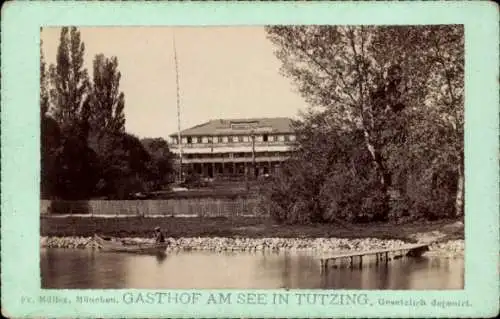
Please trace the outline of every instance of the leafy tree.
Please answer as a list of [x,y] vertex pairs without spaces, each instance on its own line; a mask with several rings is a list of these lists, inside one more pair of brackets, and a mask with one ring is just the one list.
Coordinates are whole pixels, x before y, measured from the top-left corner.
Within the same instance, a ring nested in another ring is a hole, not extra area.
[[40,44],[40,108],[41,116],[43,116],[48,112],[49,108],[49,100],[47,72],[46,63],[44,57],[44,55],[42,49],[43,45],[43,41],[41,41]]
[[428,70],[425,85],[428,89],[425,99],[418,111],[414,110],[411,117],[410,142],[413,147],[408,152],[410,164],[414,167],[418,167],[411,173],[414,184],[421,194],[426,194],[425,198],[414,191],[411,198],[417,209],[431,215],[463,216],[464,184],[464,142],[464,101],[463,97],[464,87],[464,49],[463,26],[437,26],[427,31],[425,45],[422,50],[427,58]]
[[172,163],[173,156],[168,147],[168,143],[162,138],[145,138],[140,141],[149,154],[151,158],[150,162],[148,163],[149,173],[150,174],[148,180],[150,189],[155,189],[155,190],[163,188],[171,182],[174,173]]
[[452,166],[456,167],[456,175],[455,214],[461,216],[464,211],[464,147],[463,149],[464,132],[464,35],[463,26],[442,26],[439,30],[429,34],[432,56],[435,62],[432,71],[435,77],[429,78],[430,82],[429,84],[436,88],[433,92],[432,99],[436,102],[434,103],[440,110],[440,117],[451,136],[451,140],[447,143],[450,148],[449,154]]
[[[119,83],[121,75],[118,69],[118,61],[116,57],[110,59],[101,54],[94,56],[93,65],[93,82],[90,86],[90,92],[88,101],[89,107],[89,127],[88,142],[90,147],[96,152],[100,165],[100,179],[96,186],[96,192],[101,195],[114,196],[113,193],[119,189],[121,184],[130,174],[128,166],[128,159],[127,154],[128,150],[123,148],[125,136],[124,131],[125,118],[123,113],[125,104],[123,92],[119,92]],[[126,196],[120,193],[119,197]]]
[[[460,154],[462,142],[460,121],[454,121],[456,133],[438,131],[434,123],[450,116],[450,112],[432,112],[422,107],[437,109],[439,98],[431,98],[435,95],[448,97],[448,104],[454,103],[456,112],[460,113],[461,98],[459,93],[463,86],[460,73],[463,62],[463,49],[459,43],[464,31],[457,27],[413,26],[380,27],[362,26],[273,26],[265,28],[269,38],[277,47],[276,55],[282,62],[282,72],[296,84],[299,91],[310,104],[310,113],[321,116],[327,124],[324,132],[320,131],[315,143],[321,144],[321,134],[326,135],[339,130],[346,132],[356,141],[359,135],[351,132],[362,132],[363,144],[370,157],[374,175],[368,180],[360,180],[350,187],[360,188],[360,184],[379,189],[375,202],[369,200],[367,204],[385,212],[376,219],[387,219],[390,211],[390,200],[394,189],[410,183],[411,178],[424,169],[421,164],[417,169],[415,163],[420,161],[423,165],[427,164],[419,149],[419,143],[423,143],[436,154],[444,144],[437,141],[457,136],[449,146],[456,151],[444,152],[448,154]],[[422,139],[423,133],[434,130],[434,140]],[[450,66],[446,67],[436,62],[447,58]],[[321,198],[331,198],[330,193],[322,193]],[[348,178],[344,183],[336,182],[331,185],[350,184]],[[433,165],[430,170],[439,171],[438,165]],[[442,94],[447,88],[451,88],[448,93]],[[310,118],[305,117],[305,123],[310,122]],[[326,179],[328,185],[335,181]],[[460,117],[452,114],[453,119]],[[433,161],[442,162],[434,157]],[[441,38],[441,43],[435,44]]]
[[125,97],[119,87],[121,75],[118,69],[118,61],[116,57],[107,58],[102,54],[97,54],[93,62],[93,81],[89,101],[90,114],[89,119],[90,124],[89,145],[97,153],[101,167],[101,177],[96,187],[97,193],[113,198],[126,198],[131,193],[147,190],[148,168],[150,156],[136,136],[125,133],[125,119],[124,115]]
[[[463,90],[464,86],[463,79],[464,54],[463,41],[463,27],[458,25],[424,26],[416,28],[383,28],[377,31],[376,42],[386,44],[374,46],[373,51],[377,60],[399,61],[409,73],[410,87],[406,92],[406,116],[390,123],[394,127],[403,135],[404,139],[391,141],[388,148],[393,155],[389,157],[388,167],[397,175],[398,185],[414,212],[420,212],[430,217],[463,215]],[[405,43],[412,43],[413,50],[408,51]]]
[[383,150],[387,143],[384,133],[386,114],[397,114],[406,107],[405,103],[407,82],[404,77],[402,66],[396,60],[392,63],[382,63],[376,60],[370,49],[375,43],[374,39],[376,30],[374,27],[302,26],[279,26],[266,28],[270,39],[278,46],[277,55],[283,64],[282,71],[296,83],[300,92],[312,106],[326,108],[325,112],[331,114],[332,125],[338,128],[349,129],[360,129],[363,133],[365,145],[371,156],[373,165],[378,175],[378,186],[384,196],[385,210],[388,214],[389,194],[391,183],[391,173],[387,166],[387,159],[383,154]]
[[56,65],[51,65],[49,69],[50,79],[51,84],[50,97],[53,108],[53,115],[56,120],[64,131],[69,130],[73,134],[86,138],[86,134],[88,129],[88,119],[89,113],[88,104],[89,82],[87,71],[83,66],[85,46],[80,37],[80,33],[76,27],[62,27],[60,35],[60,42],[57,53],[56,61]]
[[91,121],[93,130],[97,131],[102,134],[109,132],[115,133],[124,132],[125,119],[124,114],[125,98],[124,93],[119,91],[119,87],[121,74],[118,70],[118,60],[116,57],[106,58],[102,53],[95,56],[93,63],[93,83],[91,87],[90,101]]
[[[50,86],[49,95],[50,108],[43,104],[45,100],[41,100],[41,108],[47,107],[49,116],[54,119],[55,123],[47,117],[43,117],[47,125],[42,125],[42,140],[56,139],[59,145],[52,162],[55,169],[43,174],[56,179],[55,185],[52,191],[54,195],[66,199],[88,198],[92,193],[97,178],[95,153],[89,148],[87,143],[89,110],[88,99],[89,82],[87,72],[83,66],[84,46],[80,38],[80,33],[76,27],[62,27],[60,35],[60,39],[56,59],[56,64],[49,67],[49,81]],[[41,76],[41,87],[45,78]],[[51,126],[50,131],[45,127]]]
[[147,189],[146,181],[148,176],[148,169],[147,164],[150,160],[150,156],[143,146],[138,138],[130,134],[124,133],[116,133],[112,134],[106,134],[101,140],[101,146],[99,156],[101,168],[101,178],[97,184],[97,194],[114,199],[125,199],[132,193],[144,191]]
[[57,188],[57,170],[56,159],[59,151],[61,139],[59,127],[57,123],[48,113],[49,107],[49,103],[46,62],[45,63],[42,47],[42,43],[40,43],[40,130],[41,128],[40,135],[41,181],[40,185],[42,198],[50,198],[54,196]]

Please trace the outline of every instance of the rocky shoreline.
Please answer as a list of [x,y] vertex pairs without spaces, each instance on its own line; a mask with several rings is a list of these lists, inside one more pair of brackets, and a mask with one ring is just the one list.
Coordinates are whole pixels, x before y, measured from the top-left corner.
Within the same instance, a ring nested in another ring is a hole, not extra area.
[[[234,251],[244,251],[248,252],[257,251],[311,251],[320,252],[343,251],[343,252],[393,248],[399,247],[409,243],[399,240],[385,240],[372,238],[358,239],[332,238],[235,238],[209,237],[196,237],[194,238],[166,238],[169,244],[168,251],[192,250],[200,250],[217,252]],[[40,246],[43,248],[72,248],[89,249],[93,247],[94,243],[91,237],[40,237]],[[464,255],[464,240],[450,240],[437,243],[431,245],[429,251],[425,255],[434,255],[442,257],[459,257]],[[145,243],[151,242],[151,239],[139,238],[122,238],[127,240]],[[427,240],[419,242],[431,242]]]

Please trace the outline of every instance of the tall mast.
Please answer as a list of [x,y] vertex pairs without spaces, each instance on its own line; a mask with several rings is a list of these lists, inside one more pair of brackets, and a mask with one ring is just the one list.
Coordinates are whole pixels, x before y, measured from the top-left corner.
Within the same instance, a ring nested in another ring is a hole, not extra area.
[[182,161],[183,155],[181,135],[181,131],[180,108],[180,102],[179,83],[179,79],[178,64],[176,47],[175,38],[175,30],[173,30],[173,42],[174,60],[175,64],[176,82],[176,94],[177,110],[178,130],[178,134],[179,156],[179,182],[183,181],[182,180]]

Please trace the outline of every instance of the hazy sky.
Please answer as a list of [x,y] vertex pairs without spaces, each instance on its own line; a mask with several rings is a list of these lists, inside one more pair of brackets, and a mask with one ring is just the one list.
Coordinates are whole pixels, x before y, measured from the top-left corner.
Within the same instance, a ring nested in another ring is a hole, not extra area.
[[[181,27],[177,28],[145,27],[88,28],[79,28],[86,48],[85,53],[86,66],[91,74],[92,70],[92,60],[96,54],[102,53],[109,57],[117,56],[122,76],[120,86],[125,95],[126,131],[141,137],[166,137],[177,130],[176,92],[173,50],[173,38],[174,30],[179,65],[181,105],[181,128],[185,129],[211,119],[224,118],[267,117],[282,116],[295,117],[300,109],[304,109],[306,105],[289,80],[279,74],[280,61],[273,54],[273,45],[266,39],[264,29],[257,27]],[[45,58],[48,63],[54,63],[59,39],[60,28],[45,28],[42,32],[43,47]]]

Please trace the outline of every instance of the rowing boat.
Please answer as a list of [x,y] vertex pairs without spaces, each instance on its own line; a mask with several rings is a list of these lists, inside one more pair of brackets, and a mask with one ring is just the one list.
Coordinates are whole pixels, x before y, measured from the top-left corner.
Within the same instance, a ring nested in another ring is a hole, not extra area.
[[104,251],[123,252],[133,253],[152,254],[164,253],[168,245],[167,243],[163,243],[159,244],[155,243],[125,243],[120,240],[113,238],[107,240],[97,235],[94,235],[94,240],[97,244],[100,249]]

